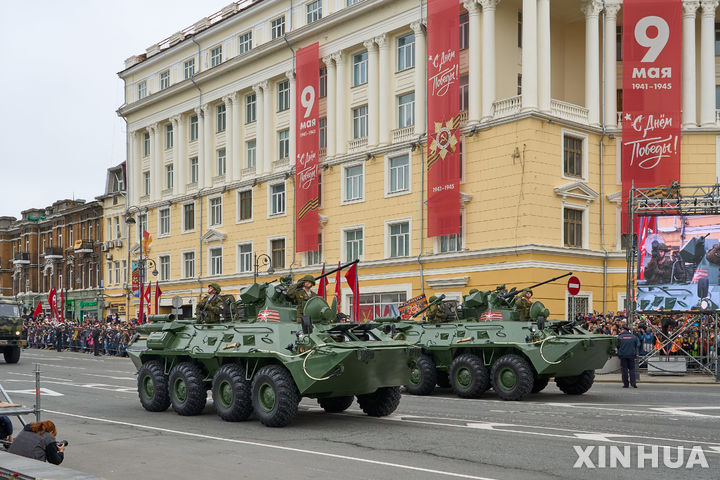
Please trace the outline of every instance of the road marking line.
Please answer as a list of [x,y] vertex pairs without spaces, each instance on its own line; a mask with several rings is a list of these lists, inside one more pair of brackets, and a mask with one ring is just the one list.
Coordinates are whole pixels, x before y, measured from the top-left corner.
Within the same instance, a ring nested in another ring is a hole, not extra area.
[[[57,396],[64,396],[64,394],[42,387],[40,390],[41,395],[54,397]],[[8,393],[26,394],[36,396],[36,389],[28,389],[26,390],[7,390]]]
[[48,413],[114,424],[127,426],[147,430],[159,431],[169,433],[205,439],[273,449],[292,452],[346,460],[382,466],[415,471],[457,478],[464,478],[472,480],[497,480],[491,478],[459,473],[449,472],[375,460],[303,449],[243,440],[232,439],[213,436],[144,425],[101,418],[49,410],[44,410]]

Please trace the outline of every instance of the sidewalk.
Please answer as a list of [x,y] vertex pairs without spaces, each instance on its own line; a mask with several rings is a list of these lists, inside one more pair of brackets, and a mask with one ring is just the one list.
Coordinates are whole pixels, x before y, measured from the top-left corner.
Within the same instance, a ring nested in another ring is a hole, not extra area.
[[[690,384],[695,385],[699,384],[714,385],[720,385],[716,378],[708,374],[700,374],[692,373],[684,375],[650,375],[641,371],[640,378],[640,382],[646,384],[650,383],[667,384]],[[606,383],[622,383],[621,373],[609,373],[607,374],[596,374],[595,382]]]

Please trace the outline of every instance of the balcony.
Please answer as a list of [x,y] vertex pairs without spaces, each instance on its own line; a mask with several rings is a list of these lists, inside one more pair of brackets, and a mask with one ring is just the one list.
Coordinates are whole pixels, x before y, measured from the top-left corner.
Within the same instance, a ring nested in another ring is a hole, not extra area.
[[44,251],[44,255],[45,259],[62,259],[63,257],[63,249],[59,247],[46,247]]
[[400,143],[412,140],[414,136],[415,125],[411,125],[406,127],[396,129],[392,131],[392,144]]
[[348,153],[355,153],[360,151],[366,148],[368,144],[368,137],[362,137],[348,141]]
[[584,124],[589,124],[589,110],[588,108],[557,100],[551,100],[551,114],[563,119]]
[[520,113],[522,105],[522,95],[516,95],[518,96],[510,97],[505,99],[499,100],[493,103],[493,114],[494,118],[501,118],[514,115]]
[[95,245],[93,241],[78,240],[73,244],[73,249],[76,254],[87,253],[93,253]]
[[26,252],[15,252],[13,256],[13,264],[16,265],[22,265],[24,264],[29,265],[30,263],[30,254]]
[[276,160],[272,162],[272,166],[273,170],[276,170],[284,168],[288,166],[289,164],[289,157],[288,159],[287,157],[282,159]]

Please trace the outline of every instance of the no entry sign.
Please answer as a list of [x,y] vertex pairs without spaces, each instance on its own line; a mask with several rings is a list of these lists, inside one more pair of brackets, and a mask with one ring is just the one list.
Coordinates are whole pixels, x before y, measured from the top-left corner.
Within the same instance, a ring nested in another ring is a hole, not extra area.
[[574,296],[578,294],[580,292],[581,284],[579,278],[575,276],[571,276],[568,280],[567,284],[567,288],[570,295]]

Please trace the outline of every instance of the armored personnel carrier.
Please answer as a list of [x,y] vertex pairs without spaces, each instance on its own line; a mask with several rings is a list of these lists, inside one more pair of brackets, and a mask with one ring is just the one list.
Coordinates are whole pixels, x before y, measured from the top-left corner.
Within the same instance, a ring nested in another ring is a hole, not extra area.
[[338,312],[320,297],[313,297],[305,304],[301,324],[296,321],[296,307],[284,296],[290,281],[275,283],[256,283],[243,290],[238,302],[226,301],[222,323],[199,323],[194,320],[175,319],[172,315],[150,316],[150,322],[138,327],[139,337],[126,349],[138,371],[138,391],[142,406],[149,411],[164,411],[171,405],[179,415],[198,415],[205,409],[207,390],[211,390],[215,410],[222,419],[228,421],[247,420],[253,413],[265,426],[280,427],[288,425],[296,415],[301,397],[315,398],[326,412],[342,412],[356,399],[361,409],[369,416],[387,416],[395,410],[400,400],[399,386],[408,382],[410,357],[420,351],[404,341],[394,340],[371,324],[338,322]]
[[[544,389],[553,376],[558,387],[566,394],[579,395],[590,389],[594,381],[594,370],[602,367],[614,351],[616,340],[613,336],[590,333],[571,321],[547,321],[548,311],[541,302],[533,302],[525,319],[513,298],[520,292],[513,289],[509,292],[501,286],[492,291],[476,291],[466,296],[460,305],[448,305],[442,296],[417,313],[414,319],[402,321],[390,318],[378,319],[386,323],[385,328],[395,339],[407,341],[422,348],[420,356],[410,362],[412,369],[409,383],[405,387],[410,394],[425,395],[432,393],[437,385],[451,388],[457,395],[467,398],[479,397],[491,387],[503,400],[521,400]],[[420,316],[427,308],[446,308],[443,322],[433,323],[422,320]],[[564,275],[529,287],[533,288],[565,276]]]
[[21,307],[15,300],[5,299],[0,299],[0,350],[3,354],[5,362],[11,364],[16,363],[20,360],[21,347],[27,345],[27,341],[22,338],[23,328],[23,321],[21,315]]

